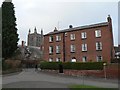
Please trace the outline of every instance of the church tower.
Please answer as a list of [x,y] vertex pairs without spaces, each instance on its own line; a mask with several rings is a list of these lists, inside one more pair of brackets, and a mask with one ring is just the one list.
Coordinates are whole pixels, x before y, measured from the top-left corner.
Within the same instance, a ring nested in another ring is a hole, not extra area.
[[41,47],[42,44],[43,46],[43,30],[41,28],[41,32],[40,35],[37,31],[36,27],[35,26],[34,31],[32,34],[30,29],[29,28],[28,35],[28,46]]

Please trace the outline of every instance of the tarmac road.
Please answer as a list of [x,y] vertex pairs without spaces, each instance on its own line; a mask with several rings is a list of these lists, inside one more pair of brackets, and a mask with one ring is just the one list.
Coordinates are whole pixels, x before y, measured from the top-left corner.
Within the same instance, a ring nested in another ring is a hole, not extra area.
[[37,72],[33,69],[25,69],[20,73],[19,74],[7,75],[3,76],[2,79],[3,88],[68,88],[69,85],[80,84],[89,85],[106,88],[118,88],[118,81],[114,80],[108,80],[100,79],[88,78],[84,78],[84,79],[81,77],[75,77],[67,76],[59,74],[52,74],[44,72],[39,71]]

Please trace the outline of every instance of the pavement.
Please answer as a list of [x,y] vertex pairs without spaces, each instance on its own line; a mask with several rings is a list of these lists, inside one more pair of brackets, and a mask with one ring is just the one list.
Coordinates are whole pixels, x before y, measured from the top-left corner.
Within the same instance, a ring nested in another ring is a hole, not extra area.
[[116,80],[108,80],[107,78],[107,80],[100,78],[93,78],[79,77],[67,76],[63,74],[55,74],[42,71],[35,71],[35,69],[25,69],[20,73],[15,74],[7,75],[2,76],[2,87],[5,88],[68,88],[69,85],[73,85],[77,84],[82,85],[80,84],[89,85],[100,87],[103,88],[118,88],[118,81]]

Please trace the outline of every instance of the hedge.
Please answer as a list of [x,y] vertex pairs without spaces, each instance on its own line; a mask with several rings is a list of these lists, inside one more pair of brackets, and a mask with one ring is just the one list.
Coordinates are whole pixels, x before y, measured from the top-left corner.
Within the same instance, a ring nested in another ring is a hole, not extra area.
[[40,62],[40,67],[41,69],[45,69],[58,70],[59,68],[59,66],[60,62],[43,62],[41,64]]
[[103,63],[105,62],[83,62],[85,63],[79,62],[62,62],[64,63],[60,62],[41,62],[40,64],[40,68],[43,69],[57,70],[59,69],[59,67],[60,63],[63,67],[63,69],[67,69],[76,70],[102,70],[103,68]]

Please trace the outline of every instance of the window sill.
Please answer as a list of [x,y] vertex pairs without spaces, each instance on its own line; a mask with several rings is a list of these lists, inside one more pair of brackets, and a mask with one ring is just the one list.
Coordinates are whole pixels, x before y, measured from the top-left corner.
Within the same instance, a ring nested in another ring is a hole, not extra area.
[[49,55],[53,55],[53,53],[49,53]]
[[53,41],[52,41],[48,43],[53,43]]
[[76,52],[72,52],[70,53],[74,53]]
[[88,38],[81,38],[82,40],[86,40]]
[[60,42],[62,40],[59,40],[55,42]]
[[86,51],[81,51],[84,52],[88,52]]
[[55,53],[58,54],[62,54],[60,53]]
[[102,49],[98,50],[95,51],[102,51]]
[[99,37],[95,37],[97,38],[101,38],[101,36]]
[[75,41],[75,39],[74,39],[70,41]]

